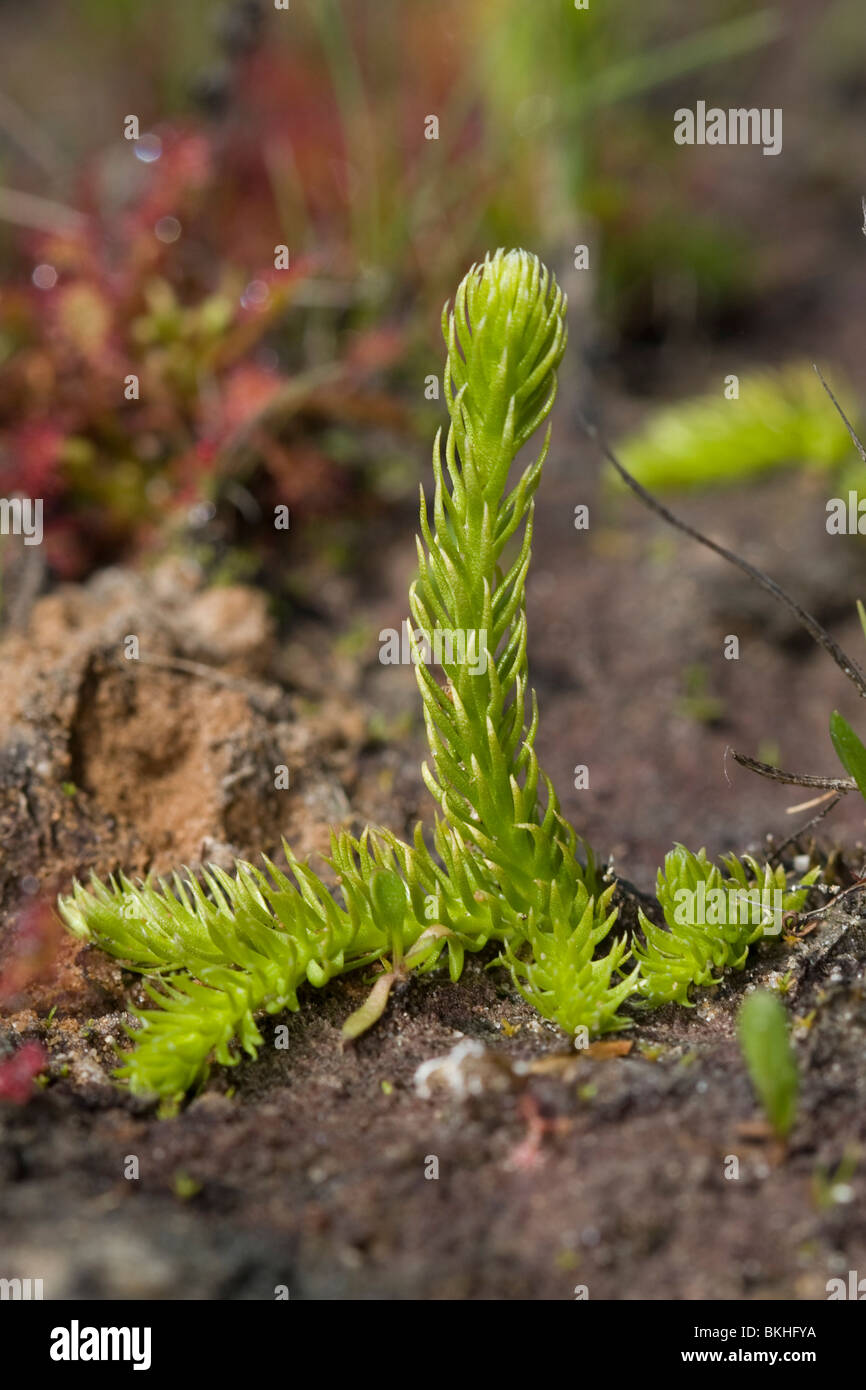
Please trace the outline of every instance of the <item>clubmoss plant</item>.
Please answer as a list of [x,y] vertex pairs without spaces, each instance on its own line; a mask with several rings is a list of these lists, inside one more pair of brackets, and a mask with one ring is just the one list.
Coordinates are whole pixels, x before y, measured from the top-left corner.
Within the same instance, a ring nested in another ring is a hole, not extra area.
[[[140,1011],[118,1074],[136,1092],[157,1094],[170,1104],[206,1080],[213,1061],[229,1066],[262,1047],[261,1016],[298,1008],[302,986],[320,987],[352,969],[377,971],[369,999],[347,1019],[343,1035],[353,1039],[381,1017],[394,982],[447,961],[452,981],[459,979],[467,952],[495,942],[519,992],[568,1033],[602,1034],[629,1025],[620,1009],[633,994],[653,1005],[673,998],[687,1003],[689,986],[714,982],[713,970],[743,963],[752,936],[712,929],[661,931],[644,921],[647,942],[632,965],[626,937],[610,940],[616,917],[613,883],[603,888],[591,854],[565,818],[534,751],[539,709],[528,683],[525,583],[531,551],[534,500],[549,442],[549,427],[537,457],[510,483],[513,462],[550,414],[566,340],[565,299],[549,272],[526,251],[497,252],[469,270],[443,320],[449,429],[434,445],[432,508],[421,495],[418,575],[410,590],[411,641],[431,752],[422,775],[439,808],[429,849],[419,825],[410,844],[381,829],[333,835],[329,865],[337,879],[337,894],[284,844],[288,875],[266,858],[263,868],[239,861],[232,875],[216,867],[136,885],[123,876],[74,888],[59,904],[67,928],[143,974],[154,1007]],[[664,907],[681,882],[722,881],[719,869],[678,847],[659,882]],[[784,886],[784,874],[747,861],[756,882]],[[732,859],[727,881],[746,891],[746,870]]]
[[[548,443],[509,491],[508,477],[514,457],[547,418],[556,392],[556,373],[566,342],[564,297],[549,272],[527,252],[498,252],[468,272],[444,321],[450,423],[443,464],[436,439],[432,523],[422,494],[419,575],[409,599],[417,630],[412,637],[432,756],[424,777],[441,808],[430,852],[419,828],[411,845],[384,831],[334,835],[329,863],[338,878],[340,901],[285,845],[289,876],[266,859],[264,870],[240,861],[232,876],[216,868],[136,886],[124,877],[75,887],[59,906],[68,928],[150,978],[147,989],[156,1007],[138,1012],[133,1047],[118,1071],[134,1090],[176,1099],[205,1080],[213,1060],[228,1066],[263,1045],[257,1016],[298,1007],[298,990],[306,983],[318,988],[345,971],[376,965],[381,972],[368,1003],[347,1022],[347,1036],[354,1036],[381,1014],[392,982],[410,970],[431,970],[445,949],[452,978],[459,978],[466,950],[478,950],[493,938],[507,944],[513,969],[540,998],[551,990],[545,974],[555,959],[555,1005],[544,1004],[569,1027],[609,1028],[628,989],[617,975],[627,947],[618,941],[600,962],[593,953],[612,927],[611,887],[601,894],[590,854],[581,862],[576,834],[563,818],[551,784],[539,769],[533,746],[539,716],[534,698],[527,722],[525,579],[530,557],[533,500]],[[427,638],[440,629],[468,640],[471,660],[443,658],[445,685],[433,675]]]
[[654,1006],[672,1002],[691,1007],[691,989],[719,984],[725,969],[743,969],[751,946],[763,936],[780,933],[783,913],[799,911],[820,869],[810,870],[796,887],[789,887],[784,867],[763,865],[747,854],[742,861],[732,854],[721,858],[726,873],[707,858],[704,848],[695,854],[679,844],[668,853],[657,880],[657,895],[668,929],[654,925],[641,910],[639,916],[645,944],[635,943],[633,950],[641,972],[637,990],[647,1003]]

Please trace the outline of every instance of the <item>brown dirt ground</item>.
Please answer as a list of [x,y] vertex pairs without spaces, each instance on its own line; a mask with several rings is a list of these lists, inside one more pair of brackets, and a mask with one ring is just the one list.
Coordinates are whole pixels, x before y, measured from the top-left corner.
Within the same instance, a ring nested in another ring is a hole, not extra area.
[[[472,961],[459,988],[433,978],[407,984],[379,1026],[352,1048],[341,1046],[339,1024],[363,996],[364,981],[347,980],[315,996],[290,1023],[290,1045],[214,1077],[206,1093],[169,1121],[111,1084],[112,1043],[140,986],[97,952],[64,940],[59,969],[7,1000],[2,1047],[37,1038],[49,1049],[48,1084],[27,1106],[0,1109],[0,1218],[8,1277],[41,1271],[50,1297],[269,1298],[281,1283],[297,1298],[570,1298],[584,1284],[593,1298],[823,1298],[827,1279],[866,1262],[859,1175],[835,1187],[829,1177],[865,1137],[863,919],[840,908],[800,944],[763,947],[748,970],[689,1012],[670,1010],[640,1025],[628,1056],[573,1057],[498,974]],[[398,616],[409,545],[376,544],[378,584],[365,584],[362,563],[353,612],[373,638],[362,662],[330,651],[321,619],[346,599],[345,579],[322,591],[320,619],[294,625],[289,642],[275,642],[261,595],[252,590],[201,591],[194,570],[169,564],[149,578],[118,572],[38,601],[26,632],[6,638],[2,698],[6,954],[14,954],[18,903],[89,869],[139,872],[275,848],[283,829],[306,851],[323,847],[327,823],[374,818],[404,831],[426,804],[417,770],[421,744],[411,672],[377,665],[375,633]],[[563,797],[576,821],[643,889],[674,834],[717,850],[743,846],[769,825],[787,835],[786,793],[740,773],[729,790],[720,761],[726,741],[748,749],[775,733],[787,761],[830,770],[831,760],[799,753],[840,693],[835,671],[764,612],[742,622],[749,595],[725,584],[693,546],[660,545],[656,525],[640,516],[580,538],[569,527],[575,489],[559,465],[542,502],[532,596],[534,670],[544,713],[541,753],[564,789],[575,761],[590,763],[591,790]],[[804,1082],[800,1121],[784,1159],[760,1130],[732,1019],[744,987],[788,974]],[[679,705],[681,667],[703,659],[725,712],[718,727],[691,719]],[[481,1054],[452,1062],[423,1095],[414,1078],[419,1066],[470,1040]],[[839,585],[860,557],[845,547],[827,551],[826,594]],[[745,656],[737,666],[718,657],[736,612]],[[283,761],[292,768],[292,790],[274,793],[271,769]],[[123,661],[122,639],[139,634],[142,661]],[[176,663],[205,663],[230,683],[220,684]],[[723,519],[739,527],[747,519],[731,497]],[[123,1179],[126,1156],[138,1156],[140,1180]],[[727,1156],[740,1158],[739,1181],[724,1178]],[[789,732],[777,719],[796,691]],[[307,689],[331,692],[313,710]],[[439,1179],[424,1177],[436,1157]]]

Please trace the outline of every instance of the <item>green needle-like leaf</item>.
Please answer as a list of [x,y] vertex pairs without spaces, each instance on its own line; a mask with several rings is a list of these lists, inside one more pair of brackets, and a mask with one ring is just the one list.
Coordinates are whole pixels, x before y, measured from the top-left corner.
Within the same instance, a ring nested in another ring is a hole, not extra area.
[[796,1118],[799,1081],[796,1059],[790,1041],[786,1011],[776,995],[760,990],[747,997],[740,1010],[738,1020],[738,1038],[753,1086],[772,1126],[778,1136],[783,1139],[788,1135]]

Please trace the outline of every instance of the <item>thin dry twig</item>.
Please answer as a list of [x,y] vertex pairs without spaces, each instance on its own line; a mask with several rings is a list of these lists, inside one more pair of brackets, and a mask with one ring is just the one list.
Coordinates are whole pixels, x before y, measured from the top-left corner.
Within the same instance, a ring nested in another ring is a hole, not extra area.
[[[817,919],[849,895],[862,891],[866,885],[866,878],[859,878],[854,884],[834,895],[820,907],[805,914],[799,914],[799,923]],[[799,935],[805,935],[807,932],[798,932]],[[808,928],[808,932],[814,928]]]
[[730,749],[731,754],[739,764],[760,775],[772,780],[789,785],[812,787],[839,793],[841,795],[856,789],[856,784],[852,779],[824,777],[813,775],[791,773]]
[[[800,840],[802,836],[815,827],[838,803],[841,798],[841,793],[828,793],[826,797],[819,799],[826,802],[818,813],[784,840],[780,845],[775,848],[769,857],[770,864],[776,860],[780,860],[785,851]],[[788,808],[789,812],[793,812],[799,808]]]
[[[866,698],[866,679],[859,667],[814,617],[805,610],[780,586],[762,571],[683,521],[662,504],[629,473],[595,426],[578,411],[578,419],[585,431],[633,492],[653,511],[669,524],[734,565],[790,610],[813,639],[824,648],[857,689],[862,698]],[[732,756],[739,764],[760,775],[785,784],[812,787],[837,793],[837,798],[815,819],[820,820],[842,795],[857,788],[853,779],[834,778],[792,773],[771,766],[731,749]],[[866,463],[866,452],[816,365],[815,370],[846,426],[854,444]]]
[[[652,510],[669,524],[734,565],[786,607],[818,644],[822,646],[856,687],[861,697],[866,698],[866,678],[855,661],[850,658],[825,628],[779,585],[762,571],[679,518],[653,496],[627,471],[597,428],[578,411],[578,419],[585,431],[633,492]],[[832,785],[826,778],[823,782],[805,782],[804,785],[822,785],[828,787]]]
[[840,794],[830,791],[828,791],[819,796],[786,808],[786,815],[794,815],[818,806],[822,806],[836,798],[837,800]]
[[866,464],[866,449],[855,432],[845,413],[816,363],[812,363],[814,369],[824,389],[846,427],[850,437],[862,460]]

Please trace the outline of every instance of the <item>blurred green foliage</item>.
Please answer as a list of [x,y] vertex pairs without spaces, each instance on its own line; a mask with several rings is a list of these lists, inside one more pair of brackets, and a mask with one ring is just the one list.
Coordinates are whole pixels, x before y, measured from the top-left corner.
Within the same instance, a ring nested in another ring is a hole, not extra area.
[[[778,15],[770,8],[753,11],[725,4],[703,7],[698,25],[682,23],[682,6],[675,3],[596,5],[577,12],[572,0],[528,5],[522,0],[479,0],[477,51],[491,150],[509,173],[492,208],[494,236],[501,240],[523,236],[543,245],[547,236],[577,234],[589,219],[600,243],[598,306],[609,321],[624,322],[649,282],[688,278],[711,307],[745,283],[747,266],[736,230],[701,212],[683,188],[671,134],[671,103],[658,97],[667,85],[762,49],[779,33]],[[514,224],[514,217],[532,209],[536,225]]]
[[[717,0],[695,20],[670,0],[651,8],[632,0],[578,10],[571,0],[437,0],[436,4],[389,0],[295,0],[285,13],[265,1],[83,0],[59,17],[50,12],[0,29],[10,61],[3,89],[25,120],[0,115],[4,182],[46,199],[35,214],[18,200],[14,238],[0,230],[0,253],[8,252],[0,284],[0,484],[46,497],[49,563],[68,576],[180,530],[197,507],[242,484],[261,511],[292,499],[325,513],[354,506],[357,488],[345,481],[360,458],[364,481],[392,490],[408,456],[394,445],[412,421],[403,399],[425,374],[434,312],[467,263],[488,245],[532,244],[561,266],[583,240],[593,247],[587,292],[614,337],[642,307],[677,315],[679,302],[712,308],[741,293],[748,274],[737,236],[699,208],[685,183],[671,135],[671,84],[762,52],[777,31],[774,11]],[[128,112],[160,148],[141,160],[122,132]],[[30,279],[39,263],[57,272],[56,286],[39,289]],[[274,247],[290,247],[292,275],[274,274]],[[140,399],[124,401],[121,384],[131,372],[140,378]],[[177,224],[177,239],[159,237],[165,219]],[[48,100],[33,101],[33,69]],[[438,138],[425,139],[425,124],[435,115]]]
[[[794,363],[779,371],[758,371],[739,378],[737,398],[727,399],[723,384],[714,392],[654,411],[642,427],[618,445],[623,464],[640,483],[653,490],[682,489],[735,484],[786,466],[803,465],[824,470],[839,470],[851,458],[852,446],[848,432],[811,365]],[[851,391],[844,383],[837,392],[850,418],[854,416]]]

